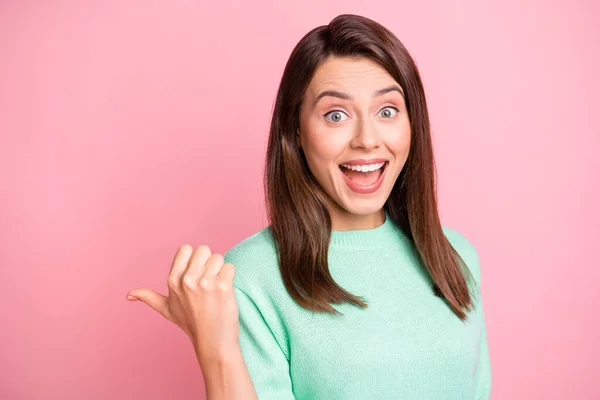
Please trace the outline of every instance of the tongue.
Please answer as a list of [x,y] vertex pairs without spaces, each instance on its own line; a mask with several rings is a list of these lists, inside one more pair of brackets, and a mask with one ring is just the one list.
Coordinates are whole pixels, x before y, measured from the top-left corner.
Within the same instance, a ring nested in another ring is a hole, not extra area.
[[348,176],[350,180],[360,185],[366,186],[375,183],[380,176],[382,172],[381,168],[377,170],[373,171],[365,172],[355,171],[342,167],[343,172]]

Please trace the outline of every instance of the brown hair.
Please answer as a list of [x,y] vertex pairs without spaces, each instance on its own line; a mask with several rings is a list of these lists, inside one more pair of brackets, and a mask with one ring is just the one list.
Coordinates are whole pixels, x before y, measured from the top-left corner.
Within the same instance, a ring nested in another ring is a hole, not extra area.
[[396,36],[383,26],[365,17],[345,14],[336,17],[328,25],[315,28],[305,35],[294,48],[285,67],[275,102],[269,136],[264,175],[264,187],[270,228],[277,250],[282,279],[288,292],[299,305],[309,310],[340,313],[330,305],[350,302],[364,308],[368,306],[363,300],[340,287],[331,277],[327,262],[332,223],[322,190],[310,171],[297,139],[301,103],[306,89],[320,63],[329,56],[348,57],[366,57],[380,64],[404,89],[412,136],[408,158],[384,206],[393,220],[412,241],[434,284],[433,290],[436,295],[444,298],[455,314],[464,320],[466,315],[463,309],[471,310],[473,305],[461,264],[468,271],[465,263],[446,238],[439,220],[435,179],[436,175],[425,94],[418,70],[411,56]]

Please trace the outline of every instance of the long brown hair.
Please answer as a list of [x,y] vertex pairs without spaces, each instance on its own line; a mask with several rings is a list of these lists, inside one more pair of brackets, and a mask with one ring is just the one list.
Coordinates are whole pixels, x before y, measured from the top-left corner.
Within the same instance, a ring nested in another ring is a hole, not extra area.
[[297,139],[301,103],[306,89],[317,67],[327,56],[350,57],[366,57],[380,64],[402,86],[411,126],[411,143],[408,158],[384,207],[394,221],[412,241],[434,284],[433,293],[444,298],[455,314],[464,320],[473,305],[462,268],[473,278],[464,261],[451,245],[444,235],[438,215],[435,166],[430,131],[430,124],[423,86],[418,70],[411,56],[397,37],[382,25],[363,16],[344,14],[336,17],[328,25],[315,28],[305,35],[294,48],[285,67],[278,91],[271,122],[264,175],[264,186],[269,226],[277,248],[282,279],[288,292],[300,306],[313,311],[340,313],[330,305],[349,302],[364,308],[368,306],[363,300],[340,287],[331,277],[327,262],[332,223],[322,189],[311,173]]

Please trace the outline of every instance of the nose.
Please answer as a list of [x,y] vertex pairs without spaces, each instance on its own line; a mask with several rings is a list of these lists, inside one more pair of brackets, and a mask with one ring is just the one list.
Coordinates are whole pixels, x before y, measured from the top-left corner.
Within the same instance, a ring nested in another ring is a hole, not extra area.
[[361,121],[357,124],[354,136],[352,138],[350,145],[354,148],[361,148],[366,150],[370,150],[379,147],[381,143],[380,133],[379,133],[377,128],[373,122],[367,119]]

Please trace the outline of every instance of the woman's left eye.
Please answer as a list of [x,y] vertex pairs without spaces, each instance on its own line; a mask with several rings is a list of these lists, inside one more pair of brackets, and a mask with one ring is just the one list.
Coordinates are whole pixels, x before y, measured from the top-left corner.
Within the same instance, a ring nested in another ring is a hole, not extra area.
[[385,118],[391,118],[395,116],[398,111],[398,109],[392,106],[388,106],[384,108],[380,111],[380,114]]

